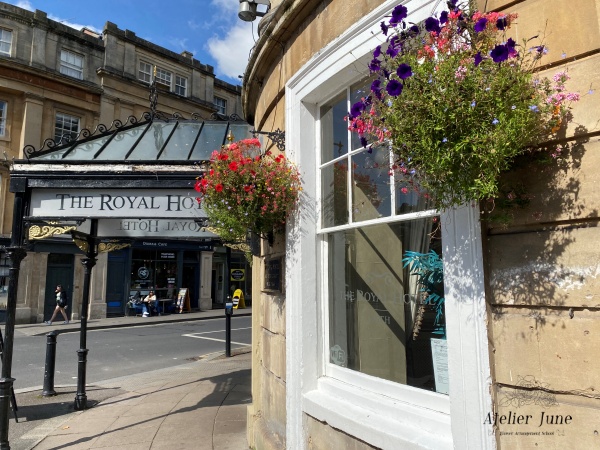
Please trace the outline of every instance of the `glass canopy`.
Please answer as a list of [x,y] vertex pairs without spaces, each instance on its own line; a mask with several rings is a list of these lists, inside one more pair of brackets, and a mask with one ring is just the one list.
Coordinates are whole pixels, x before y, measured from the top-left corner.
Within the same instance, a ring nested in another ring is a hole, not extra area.
[[196,161],[210,160],[210,154],[226,143],[230,131],[235,141],[252,137],[250,125],[242,121],[203,121],[179,119],[154,119],[114,129],[60,146],[32,153],[29,159],[56,161]]

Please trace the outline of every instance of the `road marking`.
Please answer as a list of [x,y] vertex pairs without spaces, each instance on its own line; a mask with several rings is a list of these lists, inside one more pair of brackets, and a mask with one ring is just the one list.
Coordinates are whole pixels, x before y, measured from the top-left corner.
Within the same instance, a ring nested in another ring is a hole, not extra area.
[[[195,333],[191,334],[185,334],[181,336],[186,337],[188,337],[200,339],[215,341],[220,342],[226,342],[226,340],[222,339],[213,338],[201,336],[199,336]],[[239,345],[245,345],[243,346],[250,345],[247,343],[243,343],[232,341],[231,342],[231,343]]]
[[[208,331],[202,332],[192,333],[190,334],[196,335],[214,333],[222,333],[226,331],[227,330],[218,330],[214,331]],[[231,331],[243,330],[252,329],[252,327],[245,327],[243,328],[239,328],[231,329]],[[182,336],[188,336],[190,335],[185,334]]]

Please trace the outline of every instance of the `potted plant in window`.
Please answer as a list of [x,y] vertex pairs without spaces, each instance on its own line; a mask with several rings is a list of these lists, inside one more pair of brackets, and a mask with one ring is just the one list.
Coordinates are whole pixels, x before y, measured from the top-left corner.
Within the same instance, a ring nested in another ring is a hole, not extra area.
[[[569,78],[566,72],[559,73],[551,80],[538,76],[535,71],[537,63],[548,50],[543,44],[527,40],[520,45],[506,34],[517,15],[493,12],[483,13],[474,10],[475,2],[463,6],[455,0],[449,0],[449,10],[428,18],[421,24],[407,23],[408,11],[404,5],[398,5],[381,25],[386,42],[375,49],[369,66],[374,79],[367,94],[353,105],[348,116],[349,128],[359,134],[363,146],[378,144],[389,145],[395,156],[394,171],[417,191],[432,198],[435,206],[439,209],[496,197],[499,191],[499,174],[509,169],[517,156],[545,150],[539,144],[551,142],[567,120],[570,102],[579,100],[579,94],[566,92],[565,83]],[[547,154],[555,156],[555,145]]]
[[196,180],[195,188],[199,193],[198,201],[204,206],[212,228],[226,241],[234,242],[245,241],[248,231],[262,237],[283,230],[287,219],[296,207],[301,189],[300,175],[297,169],[281,154],[273,155],[270,151],[262,154],[259,139],[247,139],[224,146],[219,150],[212,153],[208,171]]

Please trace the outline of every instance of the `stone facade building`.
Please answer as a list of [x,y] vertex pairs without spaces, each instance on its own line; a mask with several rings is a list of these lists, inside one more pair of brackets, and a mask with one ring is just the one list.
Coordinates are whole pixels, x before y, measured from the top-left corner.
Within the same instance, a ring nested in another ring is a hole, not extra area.
[[[107,22],[101,33],[86,29],[76,30],[48,18],[46,12],[38,10],[31,12],[0,1],[0,154],[0,236],[3,244],[8,244],[11,232],[13,195],[9,190],[9,170],[12,159],[26,159],[23,148],[49,149],[95,132],[101,124],[109,128],[115,119],[126,125],[130,117],[139,118],[150,109],[149,86],[154,81],[158,89],[157,111],[170,116],[175,113],[185,118],[196,117],[203,119],[241,115],[241,88],[216,78],[213,67],[196,60],[190,52],[176,53],[140,38],[132,31],[119,29],[115,23]],[[81,296],[82,265],[76,263],[81,257],[74,248],[66,255],[49,241],[25,259],[21,268],[17,322],[36,322],[48,317],[48,307],[52,308],[53,285],[48,292],[47,283],[57,283],[46,276],[49,266],[68,276],[72,282],[70,295],[75,303]],[[93,284],[92,298],[101,303],[105,303],[108,295],[106,279],[108,256],[102,253],[95,270],[99,273]],[[0,304],[6,294],[8,263],[4,257],[0,261]],[[106,317],[106,304],[91,309],[99,317]],[[74,304],[73,312],[76,319],[78,307]]]
[[[510,31],[519,40],[541,34],[550,52],[542,57],[540,71],[549,77],[565,68],[572,77],[568,89],[583,94],[574,106],[572,120],[560,138],[565,150],[557,164],[541,167],[524,160],[506,178],[520,183],[529,194],[530,204],[513,212],[504,226],[480,222],[479,208],[471,205],[439,213],[439,235],[418,236],[431,231],[422,225],[435,216],[414,214],[420,206],[409,198],[384,210],[372,200],[358,175],[388,175],[349,171],[369,158],[345,131],[343,118],[364,87],[372,50],[383,41],[378,24],[401,2],[409,9],[408,21],[417,23],[446,7],[444,2],[429,0],[390,1],[380,0],[272,0],[270,11],[259,22],[260,35],[244,77],[243,95],[244,113],[259,131],[286,130],[286,155],[299,166],[305,185],[298,214],[284,235],[255,262],[253,332],[253,402],[248,411],[248,441],[253,449],[463,449],[596,448],[600,445],[598,384],[600,369],[594,354],[598,335],[600,252],[598,244],[599,123],[600,109],[596,90],[600,84],[600,4],[596,1],[564,2],[560,0],[475,1],[479,10],[519,14]],[[403,251],[410,246],[434,250],[443,257],[447,336],[440,341],[433,330],[422,327],[418,339],[414,340],[416,310],[410,278],[401,263]],[[274,261],[283,261],[284,279],[280,291],[261,289]],[[351,181],[336,190],[336,177]]]

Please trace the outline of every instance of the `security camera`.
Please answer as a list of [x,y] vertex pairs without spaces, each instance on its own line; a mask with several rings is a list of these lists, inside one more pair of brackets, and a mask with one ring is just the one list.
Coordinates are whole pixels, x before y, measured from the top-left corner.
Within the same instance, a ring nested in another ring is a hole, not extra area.
[[[238,16],[241,20],[245,21],[250,22],[255,20],[257,16],[261,17],[264,16],[270,7],[270,0],[239,0],[239,9]],[[257,11],[257,5],[262,5],[267,6],[265,11]]]

